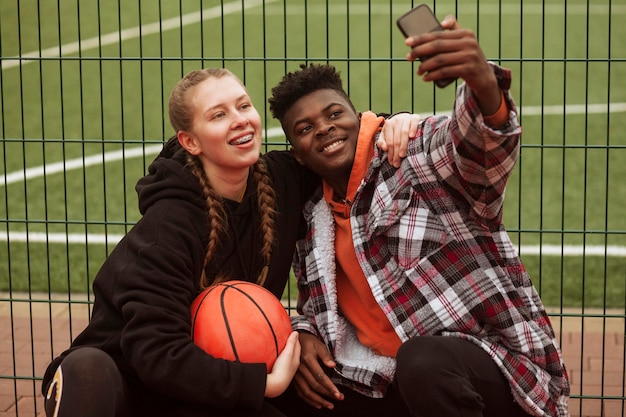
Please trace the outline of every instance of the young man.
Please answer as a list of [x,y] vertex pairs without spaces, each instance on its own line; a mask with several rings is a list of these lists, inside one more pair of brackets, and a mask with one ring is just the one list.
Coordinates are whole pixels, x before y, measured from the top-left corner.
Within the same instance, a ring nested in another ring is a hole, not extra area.
[[488,63],[472,31],[462,29],[453,17],[442,21],[445,31],[408,38],[409,60],[424,58],[417,71],[426,81],[452,77],[465,81],[458,89],[452,117],[436,116],[425,119],[398,170],[374,144],[384,120],[370,112],[358,113],[342,88],[341,78],[331,65],[309,65],[285,76],[272,92],[270,111],[281,123],[298,161],[323,177],[323,186],[304,208],[308,226],[307,237],[298,243],[294,264],[299,290],[298,310],[300,314],[293,322],[302,346],[301,363],[291,390],[280,399],[280,407],[292,415],[353,416],[566,416],[569,384],[555,335],[541,301],[501,222],[505,186],[519,152],[520,129],[510,92],[510,71]]

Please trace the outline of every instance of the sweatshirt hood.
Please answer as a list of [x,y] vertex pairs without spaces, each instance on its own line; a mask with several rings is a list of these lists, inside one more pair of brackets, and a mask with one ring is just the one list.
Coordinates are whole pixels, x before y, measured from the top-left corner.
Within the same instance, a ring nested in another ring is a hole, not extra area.
[[148,208],[160,200],[171,199],[192,202],[202,208],[206,207],[202,197],[201,187],[198,180],[186,166],[186,152],[179,144],[177,138],[172,136],[155,159],[148,168],[148,174],[139,180],[135,188],[138,196],[140,214],[144,215]]

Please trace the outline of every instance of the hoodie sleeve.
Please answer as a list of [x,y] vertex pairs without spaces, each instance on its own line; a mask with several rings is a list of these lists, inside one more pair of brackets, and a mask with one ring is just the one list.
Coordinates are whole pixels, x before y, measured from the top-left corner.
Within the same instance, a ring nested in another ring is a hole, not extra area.
[[198,181],[186,170],[181,169],[181,162],[175,158],[159,158],[150,168],[150,173],[137,184],[142,217],[106,260],[94,283],[97,302],[94,311],[94,326],[100,334],[112,335],[104,349],[117,355],[118,343],[121,357],[117,359],[123,373],[135,374],[148,389],[187,403],[226,409],[243,406],[258,409],[263,404],[267,371],[265,364],[243,364],[214,358],[196,346],[191,339],[191,304],[199,289],[199,278],[203,267],[208,225],[203,201],[200,195]]

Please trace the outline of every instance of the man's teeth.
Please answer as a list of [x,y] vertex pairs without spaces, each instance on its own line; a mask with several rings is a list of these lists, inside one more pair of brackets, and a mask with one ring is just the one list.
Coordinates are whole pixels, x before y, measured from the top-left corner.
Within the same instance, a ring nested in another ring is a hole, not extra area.
[[252,141],[253,135],[251,134],[243,137],[232,142],[230,143],[233,145],[237,145],[245,143],[250,141],[251,139]]
[[323,150],[324,152],[329,151],[340,145],[344,142],[343,140],[339,140],[339,141],[334,142],[324,147]]

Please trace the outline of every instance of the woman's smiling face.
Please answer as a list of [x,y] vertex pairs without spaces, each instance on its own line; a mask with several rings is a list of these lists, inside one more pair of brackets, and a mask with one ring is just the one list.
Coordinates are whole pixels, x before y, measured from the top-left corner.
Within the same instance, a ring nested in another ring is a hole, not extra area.
[[302,97],[293,104],[285,114],[283,121],[283,127],[292,145],[297,158],[300,162],[325,179],[348,179],[350,174],[355,155],[360,123],[359,117],[346,96],[333,89],[319,89]]
[[208,174],[214,170],[222,171],[247,169],[259,159],[262,139],[262,129],[260,116],[255,108],[245,87],[235,77],[227,76],[219,78],[209,77],[188,91],[188,103],[193,115],[193,121],[191,130],[185,133],[194,139],[198,149],[196,154],[200,157]]

